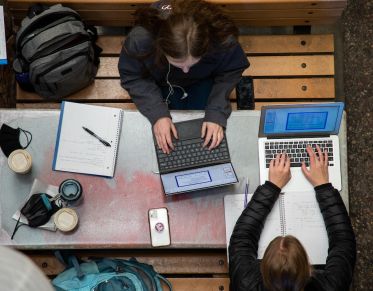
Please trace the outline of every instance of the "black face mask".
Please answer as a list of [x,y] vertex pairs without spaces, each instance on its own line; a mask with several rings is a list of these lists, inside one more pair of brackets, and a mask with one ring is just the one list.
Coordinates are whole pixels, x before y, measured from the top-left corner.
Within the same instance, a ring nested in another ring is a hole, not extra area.
[[[32,137],[31,133],[28,131],[19,128],[15,129],[9,126],[4,123],[1,127],[0,132],[0,147],[7,158],[13,151],[14,151],[18,149],[26,149],[29,145],[31,143]],[[24,148],[20,143],[20,133],[21,131],[25,134],[27,142],[26,146]]]
[[[50,218],[59,208],[54,201],[50,201],[51,196],[44,193],[39,193],[37,194],[33,194],[25,204],[20,211],[23,216],[25,216],[28,222],[28,226],[33,227],[37,227],[43,225],[48,222]],[[19,224],[20,219],[19,218],[16,225],[12,235],[12,239],[20,226],[25,224]]]

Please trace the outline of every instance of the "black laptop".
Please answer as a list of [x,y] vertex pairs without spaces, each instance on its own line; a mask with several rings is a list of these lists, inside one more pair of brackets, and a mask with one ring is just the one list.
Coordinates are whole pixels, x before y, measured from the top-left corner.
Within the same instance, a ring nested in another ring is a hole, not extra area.
[[175,123],[179,139],[173,139],[175,149],[169,154],[165,154],[158,147],[156,140],[154,136],[154,141],[158,163],[159,171],[164,191],[166,195],[170,195],[187,192],[228,185],[239,182],[231,162],[227,141],[225,135],[221,143],[217,148],[210,150],[207,147],[203,148],[204,139],[201,138],[201,131],[203,119],[195,119],[186,121]]

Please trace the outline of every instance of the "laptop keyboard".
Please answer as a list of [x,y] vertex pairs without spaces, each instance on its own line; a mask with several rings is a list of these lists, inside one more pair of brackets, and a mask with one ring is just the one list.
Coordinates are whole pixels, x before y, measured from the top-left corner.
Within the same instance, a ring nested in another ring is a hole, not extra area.
[[328,156],[329,166],[334,166],[333,143],[332,139],[326,139],[324,140],[311,140],[289,141],[269,141],[265,142],[265,148],[266,168],[269,168],[270,161],[275,158],[278,153],[286,152],[290,159],[291,167],[301,167],[303,160],[308,167],[309,164],[309,157],[306,148],[307,144],[311,146],[317,155],[316,145],[319,145],[322,151],[327,150]]
[[230,159],[226,138],[225,137],[217,148],[210,150],[207,147],[203,148],[204,140],[200,138],[184,140],[178,140],[174,141],[175,149],[169,154],[165,154],[156,146],[158,158],[159,171],[162,173],[199,167],[222,163],[231,161]]

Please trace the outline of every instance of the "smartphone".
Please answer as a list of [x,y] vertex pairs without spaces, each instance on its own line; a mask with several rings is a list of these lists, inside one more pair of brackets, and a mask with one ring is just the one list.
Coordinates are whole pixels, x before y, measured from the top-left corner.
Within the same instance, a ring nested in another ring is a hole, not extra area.
[[149,209],[148,214],[150,230],[151,242],[152,247],[167,246],[171,244],[170,235],[168,215],[168,211],[167,208],[156,208],[154,209]]

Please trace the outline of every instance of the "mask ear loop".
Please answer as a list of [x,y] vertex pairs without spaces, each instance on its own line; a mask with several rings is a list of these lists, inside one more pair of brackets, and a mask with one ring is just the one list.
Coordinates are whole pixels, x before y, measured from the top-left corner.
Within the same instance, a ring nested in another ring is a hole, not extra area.
[[32,140],[32,136],[31,132],[27,131],[28,130],[24,130],[20,128],[19,127],[20,131],[22,131],[26,138],[27,142],[26,146],[23,147],[23,149],[26,149],[30,144]]
[[11,236],[11,239],[12,241],[16,233],[21,226],[22,226],[27,224],[23,224],[25,223],[20,222],[21,217],[21,213],[14,228],[13,232]]

